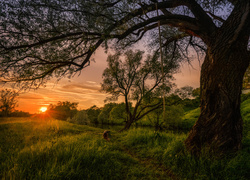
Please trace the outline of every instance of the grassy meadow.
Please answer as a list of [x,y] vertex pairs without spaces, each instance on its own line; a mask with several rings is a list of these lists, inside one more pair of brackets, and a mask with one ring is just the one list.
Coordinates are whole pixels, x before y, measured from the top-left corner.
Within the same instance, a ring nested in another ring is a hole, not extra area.
[[[229,155],[221,159],[217,159],[209,157],[204,153],[201,157],[197,158],[190,155],[185,149],[183,143],[187,136],[187,133],[161,132],[143,128],[133,128],[126,132],[119,133],[111,129],[110,137],[111,141],[107,141],[102,138],[103,129],[82,125],[78,125],[63,121],[59,121],[54,119],[30,118],[0,118],[0,179],[103,179],[214,179],[248,179],[250,175],[250,105],[249,99],[242,103],[242,113],[244,122],[243,143],[243,149],[236,154]],[[199,114],[199,110],[195,109],[186,113],[183,119],[184,123],[192,126]]]

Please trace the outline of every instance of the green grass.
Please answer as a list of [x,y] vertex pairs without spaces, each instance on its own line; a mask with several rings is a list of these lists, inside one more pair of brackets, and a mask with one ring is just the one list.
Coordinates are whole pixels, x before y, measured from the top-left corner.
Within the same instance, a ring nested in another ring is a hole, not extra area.
[[[93,139],[93,135],[89,134],[82,134],[80,135],[68,135],[61,138],[55,142],[47,142],[39,143],[34,146],[28,147],[21,150],[17,157],[17,161],[15,162],[19,165],[14,167],[14,173],[18,175],[18,179],[25,179],[23,178],[32,179],[101,179],[99,178],[107,179],[111,178],[118,179],[122,174],[124,179],[126,174],[129,174],[133,169],[128,168],[133,165],[136,169],[136,162],[127,155],[113,148],[106,142],[99,138]],[[132,171],[132,176],[136,175]],[[124,171],[124,174],[120,173]]]
[[248,179],[250,176],[249,168],[250,170],[250,133],[244,138],[243,143],[243,149],[236,154],[225,157],[222,159],[211,158],[211,157],[204,153],[198,158],[190,155],[185,149],[183,142],[187,136],[186,134],[162,133],[150,131],[143,129],[133,129],[128,132],[127,135],[123,137],[123,141],[127,148],[134,152],[141,159],[152,159],[159,164],[163,164],[164,166],[169,168],[171,172],[181,179],[239,179]]
[[[120,133],[111,130],[111,142],[105,141],[102,137],[103,129],[69,123],[64,121],[59,121],[52,119],[18,118],[10,118],[0,119],[0,179],[169,179],[173,178],[178,179],[246,179],[250,176],[250,114],[250,102],[247,98],[242,104],[241,109],[244,122],[243,141],[243,148],[235,154],[228,155],[222,159],[211,158],[204,153],[199,157],[195,157],[191,155],[186,151],[183,143],[187,136],[187,133],[160,132],[156,132],[147,128],[133,128],[126,132]],[[199,108],[186,113],[183,119],[183,124],[187,127],[192,126],[199,116]]]
[[250,122],[250,98],[246,100],[241,104],[241,113],[244,120],[249,120]]
[[153,172],[146,164],[142,163],[135,157],[128,153],[125,147],[121,143],[120,136],[124,136],[112,131],[112,141],[108,142],[102,138],[102,129],[68,123],[66,122],[54,120],[24,119],[9,119],[9,123],[6,119],[1,121],[0,126],[1,129],[0,134],[1,138],[0,151],[0,178],[3,179],[145,179],[143,178],[153,179],[157,176],[162,176],[166,177],[164,173]]

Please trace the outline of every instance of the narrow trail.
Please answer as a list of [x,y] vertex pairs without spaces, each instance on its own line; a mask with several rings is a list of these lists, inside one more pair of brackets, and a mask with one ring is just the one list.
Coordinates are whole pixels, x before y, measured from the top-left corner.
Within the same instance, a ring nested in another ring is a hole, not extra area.
[[134,159],[145,168],[145,172],[147,170],[154,171],[157,179],[162,180],[170,179],[175,180],[179,180],[180,178],[175,175],[170,169],[166,167],[162,164],[161,164],[152,158],[147,158],[143,159],[127,148],[123,145],[121,145],[122,150],[132,158]]
[[112,134],[114,133],[114,137],[113,135],[109,138],[112,139],[108,142],[112,143],[119,144],[119,150],[123,152],[128,155],[137,162],[145,170],[142,171],[152,171],[155,176],[154,180],[155,179],[162,180],[169,180],[167,179],[176,180],[180,180],[181,178],[174,174],[172,170],[159,162],[155,159],[149,157],[143,158],[145,157],[140,157],[136,152],[130,149],[124,145],[122,141],[119,133],[117,135],[116,133],[112,132]]

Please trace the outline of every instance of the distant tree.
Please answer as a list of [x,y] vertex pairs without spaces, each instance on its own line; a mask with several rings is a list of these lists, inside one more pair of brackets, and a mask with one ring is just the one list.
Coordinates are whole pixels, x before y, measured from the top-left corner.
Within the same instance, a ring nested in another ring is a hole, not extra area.
[[[147,115],[147,118],[155,128],[155,130],[159,130],[164,128],[164,127],[168,128],[176,126],[181,123],[181,118],[178,118],[183,116],[183,112],[184,110],[183,108],[186,104],[186,100],[190,100],[188,99],[184,99],[184,100],[174,93],[172,93],[165,97],[166,102],[165,111],[165,118],[163,118],[163,113],[164,113],[162,108],[160,108],[154,111]],[[160,99],[158,98],[156,98],[152,101],[160,101]],[[179,111],[178,109],[179,107]]]
[[109,124],[111,119],[110,118],[110,113],[113,108],[118,104],[114,103],[107,103],[109,104],[105,104],[100,113],[98,116],[98,123],[105,124]]
[[[126,124],[123,130],[129,129],[132,124],[140,119],[150,112],[156,110],[162,106],[162,101],[154,101],[148,102],[155,97],[160,97],[163,91],[168,92],[172,85],[170,81],[172,79],[172,75],[177,69],[179,67],[176,62],[176,59],[170,58],[165,57],[163,67],[164,71],[164,80],[161,71],[158,70],[161,65],[159,57],[159,53],[156,53],[152,56],[148,55],[146,59],[143,59],[144,52],[139,50],[134,52],[131,50],[129,50],[124,53],[124,59],[121,59],[121,53],[117,53],[113,55],[109,55],[107,60],[108,62],[108,66],[103,73],[103,77],[102,90],[107,93],[111,95],[107,100],[117,100],[120,95],[124,97],[126,108],[125,108],[127,115]],[[133,109],[130,108],[130,103],[133,101],[135,105]]]
[[196,98],[200,98],[200,88],[195,88],[194,90],[193,88],[192,95],[195,99]]
[[69,118],[68,120],[69,122],[78,124],[85,125],[89,124],[90,120],[89,121],[88,115],[86,111],[87,110],[79,110],[81,111],[77,111],[75,115],[74,114],[73,118]]
[[190,98],[192,97],[193,87],[189,86],[186,86],[179,88],[175,90],[175,94],[176,94],[183,99]]
[[20,111],[19,110],[15,110],[15,111],[11,113],[11,117],[29,117],[32,115],[28,112]]
[[[113,108],[110,112],[110,116],[111,124],[121,124],[125,122],[126,122],[127,117],[126,108],[126,107],[125,103],[122,103],[118,104],[114,107]],[[129,108],[132,109],[132,104],[131,105],[130,103]]]
[[[199,107],[200,103],[200,88],[193,89],[193,87],[189,86],[185,86],[175,90],[174,94],[183,100],[179,103],[182,104],[185,111],[188,111],[196,108]],[[172,98],[171,100],[173,100]]]
[[180,104],[176,105],[173,105],[166,108],[166,118],[164,123],[168,128],[173,129],[178,129],[178,127],[180,127],[182,122],[182,118],[184,115],[184,110],[182,105]]
[[94,124],[98,124],[98,117],[101,111],[102,110],[95,105],[91,107],[86,110],[88,117],[90,121],[90,123]]
[[10,115],[14,110],[17,105],[17,96],[19,96],[19,95],[15,90],[5,89],[3,90],[1,90],[1,94],[0,97],[1,95],[0,104],[0,108],[2,116],[10,116]]
[[76,114],[77,110],[78,103],[74,102],[72,103],[68,101],[63,102],[59,101],[56,105],[50,104],[46,113],[52,114],[51,115],[55,118],[61,120],[67,120],[67,118],[71,118]]

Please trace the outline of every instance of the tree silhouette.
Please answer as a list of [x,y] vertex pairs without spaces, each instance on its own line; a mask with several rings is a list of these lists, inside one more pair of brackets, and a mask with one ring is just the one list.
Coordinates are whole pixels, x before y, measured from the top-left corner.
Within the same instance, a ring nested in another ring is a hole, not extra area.
[[8,89],[3,89],[5,90],[1,90],[1,91],[0,97],[1,96],[0,102],[0,106],[1,114],[6,117],[10,115],[14,110],[17,105],[17,96],[19,95],[16,91]]

